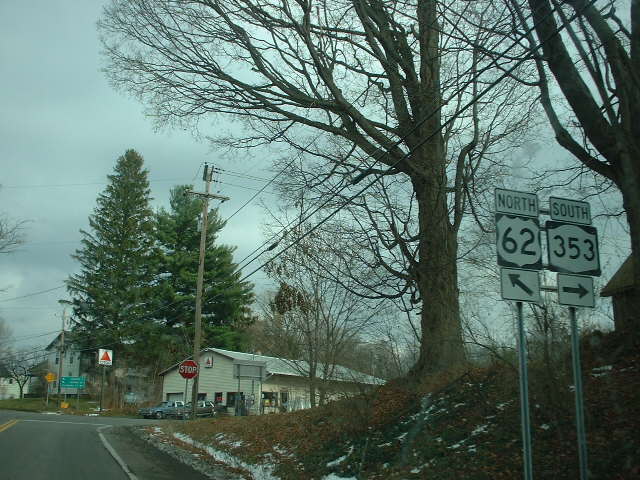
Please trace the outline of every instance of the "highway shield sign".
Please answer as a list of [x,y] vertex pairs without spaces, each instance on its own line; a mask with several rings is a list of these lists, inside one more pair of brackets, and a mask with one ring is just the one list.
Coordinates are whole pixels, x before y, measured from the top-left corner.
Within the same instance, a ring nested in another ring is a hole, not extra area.
[[542,252],[538,219],[534,218],[515,216],[498,213],[496,216],[496,232],[497,254],[498,265],[505,267],[532,269],[538,270],[542,269]]
[[549,262],[549,270],[564,273],[570,273],[582,275],[592,275],[599,276],[601,272],[600,267],[597,231],[595,227],[584,225],[578,225],[547,220],[546,225]]

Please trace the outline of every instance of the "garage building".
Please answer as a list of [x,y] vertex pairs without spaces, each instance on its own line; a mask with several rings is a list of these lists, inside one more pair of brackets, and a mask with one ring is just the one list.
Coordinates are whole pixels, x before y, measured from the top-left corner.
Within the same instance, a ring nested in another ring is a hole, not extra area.
[[[308,369],[306,362],[213,348],[207,348],[201,351],[200,360],[199,389],[198,398],[202,400],[212,400],[230,413],[245,414],[257,414],[288,410],[296,410],[310,407],[309,381],[304,374]],[[365,389],[384,384],[383,380],[338,365],[333,368],[332,376],[323,383],[329,398],[333,398],[360,393]],[[183,400],[187,391],[187,399],[191,398],[191,381],[187,382],[178,372],[179,363],[159,373],[163,378],[162,400]]]

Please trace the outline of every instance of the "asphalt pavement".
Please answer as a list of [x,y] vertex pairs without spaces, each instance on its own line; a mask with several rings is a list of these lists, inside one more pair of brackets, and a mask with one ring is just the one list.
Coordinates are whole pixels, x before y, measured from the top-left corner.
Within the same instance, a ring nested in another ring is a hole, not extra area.
[[155,448],[131,433],[126,427],[154,423],[154,421],[112,417],[95,417],[45,414],[0,410],[0,479],[5,480],[85,480],[89,479],[112,480],[163,480],[167,479],[194,480],[204,480],[206,477]]

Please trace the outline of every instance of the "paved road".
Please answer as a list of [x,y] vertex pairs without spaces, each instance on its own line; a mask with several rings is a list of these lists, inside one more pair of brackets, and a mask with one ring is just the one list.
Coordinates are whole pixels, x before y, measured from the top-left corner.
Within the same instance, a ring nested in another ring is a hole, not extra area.
[[[183,465],[129,433],[126,426],[154,423],[150,421],[120,418],[55,415],[0,410],[0,479],[5,480],[85,480],[89,479],[112,480],[163,480],[167,479],[194,480],[205,480],[204,476]],[[105,446],[101,434],[135,477],[127,475]]]

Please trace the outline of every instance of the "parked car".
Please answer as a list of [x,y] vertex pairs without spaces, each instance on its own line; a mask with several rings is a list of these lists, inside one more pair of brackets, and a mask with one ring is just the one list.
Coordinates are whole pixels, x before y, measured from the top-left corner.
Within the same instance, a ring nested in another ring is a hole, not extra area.
[[160,419],[168,417],[180,417],[185,409],[185,405],[183,401],[164,401],[157,405],[152,407],[143,408],[139,409],[138,414],[145,418],[156,418]]
[[[214,402],[206,400],[204,401],[198,401],[196,409],[196,415],[200,417],[212,417],[216,414]],[[186,406],[184,410],[186,411],[185,417],[188,418],[192,415],[192,404],[190,401]]]

